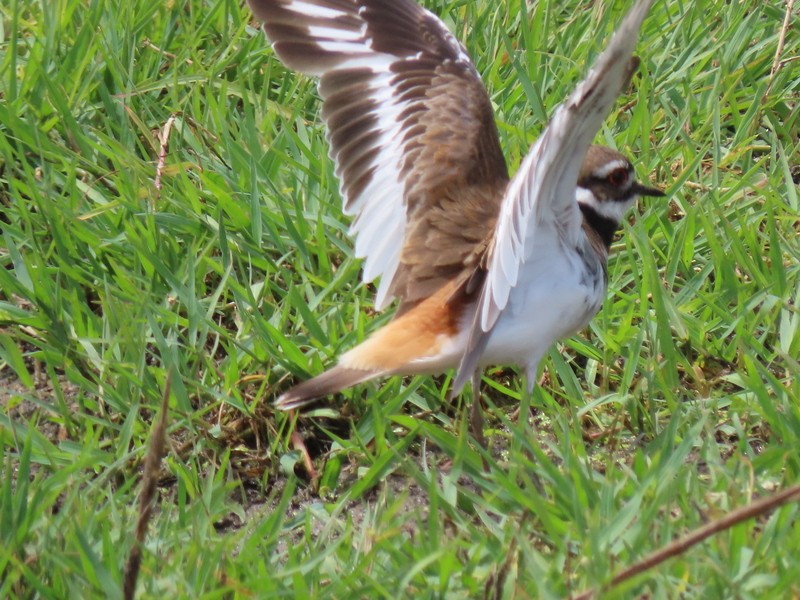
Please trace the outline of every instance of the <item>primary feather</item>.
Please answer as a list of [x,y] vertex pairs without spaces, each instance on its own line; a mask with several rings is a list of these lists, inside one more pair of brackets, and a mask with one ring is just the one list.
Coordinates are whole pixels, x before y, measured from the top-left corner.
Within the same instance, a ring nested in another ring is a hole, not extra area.
[[462,271],[475,246],[491,232],[508,175],[488,95],[467,54],[438,18],[410,0],[249,0],[254,13],[265,22],[264,28],[279,58],[291,68],[320,77],[319,91],[323,101],[322,116],[327,125],[330,150],[340,182],[345,214],[356,216],[350,229],[356,240],[355,255],[364,259],[363,281],[381,277],[375,304],[383,309],[394,296],[401,300],[400,313],[405,312]]

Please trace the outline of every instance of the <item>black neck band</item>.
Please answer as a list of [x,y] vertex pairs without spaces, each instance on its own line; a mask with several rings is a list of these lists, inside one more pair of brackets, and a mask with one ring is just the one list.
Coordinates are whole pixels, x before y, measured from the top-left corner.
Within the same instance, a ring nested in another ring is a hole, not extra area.
[[607,217],[600,215],[594,208],[583,203],[578,204],[587,223],[597,233],[608,249],[609,249],[619,225],[616,221]]

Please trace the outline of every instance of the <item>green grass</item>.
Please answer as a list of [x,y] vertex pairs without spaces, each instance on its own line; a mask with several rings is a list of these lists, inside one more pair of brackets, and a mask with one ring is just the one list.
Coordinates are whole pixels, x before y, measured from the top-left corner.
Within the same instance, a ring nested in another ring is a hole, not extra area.
[[[707,520],[800,478],[800,202],[793,178],[800,162],[800,44],[795,13],[776,73],[772,69],[786,6],[777,0],[655,2],[638,44],[643,66],[629,96],[622,97],[598,139],[636,157],[638,175],[667,188],[670,201],[644,200],[613,250],[608,301],[585,333],[566,342],[545,361],[546,384],[534,393],[535,420],[512,419],[522,383],[512,370],[491,370],[483,384],[501,460],[483,474],[480,455],[467,440],[464,411],[445,402],[448,377],[418,378],[359,386],[295,423],[271,410],[271,399],[294,380],[317,373],[391,315],[373,316],[371,287],[360,283],[320,120],[314,81],[286,72],[238,1],[111,2],[11,0],[0,7],[0,382],[0,470],[0,597],[121,597],[122,568],[133,543],[140,467],[168,371],[173,373],[168,453],[139,583],[139,597],[453,597],[556,598],[607,582],[615,572]],[[629,3],[616,3],[430,0],[425,3],[465,42],[489,88],[509,162],[514,166],[597,54]],[[799,597],[800,510],[796,504],[729,530],[604,596],[614,598]],[[310,490],[288,437],[295,426],[305,436],[322,476],[319,490]],[[174,118],[160,194],[154,185],[161,129]]]

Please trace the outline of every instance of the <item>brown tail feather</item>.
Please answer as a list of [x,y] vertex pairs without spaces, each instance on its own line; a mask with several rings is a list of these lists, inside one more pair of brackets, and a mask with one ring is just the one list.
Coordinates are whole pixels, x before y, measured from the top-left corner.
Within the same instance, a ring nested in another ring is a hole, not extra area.
[[452,299],[462,284],[461,280],[453,280],[429,297],[374,333],[366,340],[342,356],[339,365],[308,381],[298,384],[279,397],[275,406],[283,411],[299,408],[319,398],[382,375],[425,373],[424,367],[413,367],[414,362],[422,358],[436,356],[442,346],[458,333],[459,320],[464,309],[464,302],[454,303]]
[[338,365],[320,375],[293,387],[279,397],[275,404],[278,409],[283,410],[297,409],[310,403],[315,399],[326,396],[381,375],[383,371],[353,369]]

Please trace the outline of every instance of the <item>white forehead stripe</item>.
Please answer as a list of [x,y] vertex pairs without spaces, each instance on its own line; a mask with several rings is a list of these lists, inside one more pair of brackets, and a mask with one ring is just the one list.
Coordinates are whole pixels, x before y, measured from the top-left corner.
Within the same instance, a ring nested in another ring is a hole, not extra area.
[[619,169],[630,170],[630,163],[622,159],[618,159],[609,162],[594,170],[592,174],[601,179],[607,177],[611,173]]

